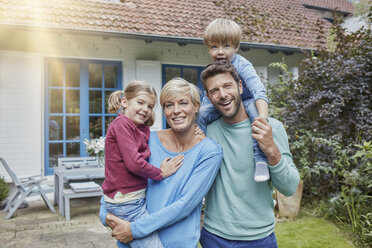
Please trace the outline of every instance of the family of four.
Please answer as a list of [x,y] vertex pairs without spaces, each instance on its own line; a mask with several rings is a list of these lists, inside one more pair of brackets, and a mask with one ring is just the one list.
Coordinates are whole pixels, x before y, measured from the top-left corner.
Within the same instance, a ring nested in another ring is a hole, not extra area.
[[[206,66],[200,77],[206,94],[201,102],[198,87],[181,78],[175,78],[166,83],[160,93],[160,104],[170,129],[150,132],[149,128],[154,120],[154,108],[157,97],[155,90],[146,82],[136,81],[128,85],[123,92],[119,91],[112,94],[109,100],[109,111],[113,113],[120,112],[117,118],[110,123],[106,136],[105,151],[105,180],[103,184],[104,196],[101,201],[100,217],[103,224],[110,226],[113,235],[118,241],[118,247],[177,248],[196,248],[199,241],[203,248],[248,247],[278,247],[274,231],[275,220],[272,195],[274,187],[285,195],[291,195],[295,192],[300,179],[298,171],[293,163],[285,130],[281,122],[268,117],[268,101],[265,90],[251,63],[236,53],[239,48],[241,31],[238,25],[231,20],[217,19],[208,25],[204,35],[204,42],[214,63]],[[205,197],[204,222],[202,230],[200,221],[202,202]]]

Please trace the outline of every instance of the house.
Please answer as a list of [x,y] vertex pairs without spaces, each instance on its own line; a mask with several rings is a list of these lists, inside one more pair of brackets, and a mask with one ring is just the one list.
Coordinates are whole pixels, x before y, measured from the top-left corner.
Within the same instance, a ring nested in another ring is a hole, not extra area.
[[305,7],[313,11],[319,15],[323,18],[331,22],[333,22],[334,15],[342,19],[344,19],[351,15],[354,9],[353,5],[350,1],[344,0],[299,0]]
[[[180,76],[201,87],[199,75],[205,65],[212,62],[202,42],[203,32],[208,23],[216,18],[227,18],[237,20],[243,31],[240,54],[250,60],[263,80],[275,81],[280,73],[278,69],[269,67],[270,63],[284,60],[292,72],[297,73],[299,61],[303,58],[303,50],[313,50],[326,45],[326,33],[331,24],[297,0],[229,0],[187,0],[183,1],[165,0],[0,0],[0,156],[5,158],[19,176],[27,176],[36,174],[51,175],[59,157],[86,156],[83,140],[104,136],[108,123],[115,117],[106,111],[106,99],[112,91],[123,88],[134,79],[144,80],[153,85],[159,93],[166,81],[176,76]],[[156,107],[157,119],[152,129],[165,128],[160,105]],[[0,167],[0,175],[7,178],[7,174]]]
[[368,23],[368,14],[371,10],[372,6],[372,2],[369,0],[356,0],[352,1],[342,0],[299,0],[306,8],[310,9],[316,13],[324,19],[333,22],[335,16],[343,20],[342,27],[346,29],[347,32],[354,32],[358,30],[364,26],[364,28],[370,28],[372,23]]

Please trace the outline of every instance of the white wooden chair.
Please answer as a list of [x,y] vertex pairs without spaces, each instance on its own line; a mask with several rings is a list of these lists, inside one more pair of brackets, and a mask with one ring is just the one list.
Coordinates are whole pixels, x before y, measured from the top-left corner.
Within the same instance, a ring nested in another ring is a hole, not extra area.
[[18,178],[14,172],[10,168],[4,159],[0,157],[0,161],[11,178],[16,188],[16,190],[9,198],[3,211],[9,211],[8,215],[4,218],[8,219],[12,216],[21,204],[27,197],[36,195],[40,194],[46,205],[50,208],[53,213],[56,213],[56,210],[46,196],[46,193],[54,192],[54,189],[46,185],[41,185],[41,182],[47,180],[46,178],[41,178],[41,175],[35,176],[22,178]]

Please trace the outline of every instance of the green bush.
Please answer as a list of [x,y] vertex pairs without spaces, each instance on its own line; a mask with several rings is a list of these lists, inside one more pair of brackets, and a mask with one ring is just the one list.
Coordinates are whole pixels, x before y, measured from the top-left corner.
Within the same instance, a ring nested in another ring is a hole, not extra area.
[[284,122],[289,138],[289,142],[294,161],[304,181],[304,187],[303,200],[308,203],[318,203],[319,212],[348,227],[356,237],[356,242],[362,246],[372,243],[372,231],[371,227],[372,219],[372,148],[372,85],[371,81],[372,61],[372,35],[370,29],[362,29],[349,35],[340,27],[337,20],[333,30],[333,49],[316,51],[308,54],[301,64],[299,78],[295,79],[288,73],[286,65],[282,62],[270,64],[271,66],[280,68],[284,74],[279,79],[279,83],[268,85],[268,94],[271,101],[270,107],[271,111],[270,115]]
[[336,135],[339,136],[341,143],[345,146],[353,142],[359,142],[372,139],[372,96],[372,85],[371,81],[372,61],[372,34],[370,29],[361,29],[355,33],[347,34],[343,28],[339,25],[333,26],[333,33],[335,36],[335,51],[323,50],[318,51],[316,56],[310,53],[307,56],[301,63],[299,76],[297,80],[290,80],[288,87],[290,90],[287,94],[288,101],[285,111],[285,117],[289,133],[293,134],[299,129],[311,130],[312,132],[321,133],[323,138],[329,139]]
[[4,200],[5,200],[8,195],[8,184],[5,182],[3,178],[0,178],[0,202]]
[[372,158],[371,141],[369,142],[364,142],[363,145],[355,145],[360,149],[352,156],[348,156],[351,149],[347,148],[339,151],[339,158],[335,162],[337,168],[334,174],[335,177],[338,177],[340,191],[333,194],[330,200],[318,205],[318,210],[325,216],[334,219],[350,228],[353,233],[357,236],[357,241],[362,245],[367,244],[372,242],[372,177]]

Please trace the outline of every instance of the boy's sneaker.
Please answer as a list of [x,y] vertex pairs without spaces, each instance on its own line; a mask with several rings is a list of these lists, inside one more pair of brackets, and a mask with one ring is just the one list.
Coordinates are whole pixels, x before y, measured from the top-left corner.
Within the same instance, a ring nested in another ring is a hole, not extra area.
[[256,165],[254,177],[254,180],[257,182],[262,182],[266,181],[270,179],[270,176],[268,166],[265,162],[257,162]]

